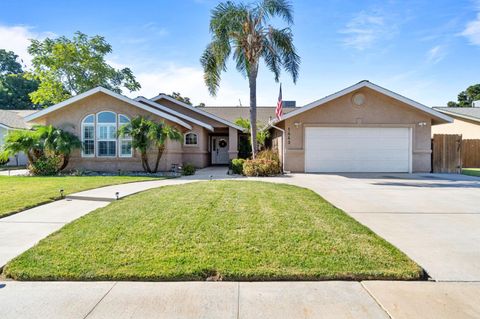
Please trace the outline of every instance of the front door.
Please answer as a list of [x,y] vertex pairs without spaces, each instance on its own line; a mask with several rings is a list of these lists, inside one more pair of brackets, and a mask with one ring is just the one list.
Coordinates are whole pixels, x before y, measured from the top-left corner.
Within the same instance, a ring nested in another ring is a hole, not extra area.
[[212,164],[227,164],[229,163],[228,144],[228,136],[213,136],[212,139],[212,148],[211,152],[212,158]]

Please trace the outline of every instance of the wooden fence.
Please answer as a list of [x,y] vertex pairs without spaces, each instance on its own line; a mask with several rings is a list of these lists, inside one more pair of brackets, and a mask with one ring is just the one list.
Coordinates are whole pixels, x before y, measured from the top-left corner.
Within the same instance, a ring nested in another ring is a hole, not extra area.
[[466,139],[462,140],[462,144],[461,148],[462,152],[462,168],[480,168],[480,139]]
[[435,173],[461,173],[461,168],[480,168],[480,140],[477,139],[473,140],[462,140],[462,135],[453,135],[435,134],[432,140],[432,171]]

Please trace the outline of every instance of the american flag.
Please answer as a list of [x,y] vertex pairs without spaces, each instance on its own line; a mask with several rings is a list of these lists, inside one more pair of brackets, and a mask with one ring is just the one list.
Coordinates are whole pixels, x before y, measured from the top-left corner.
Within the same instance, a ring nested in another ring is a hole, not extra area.
[[275,112],[277,119],[280,120],[283,115],[283,109],[282,92],[282,88],[280,83],[280,87],[278,100]]

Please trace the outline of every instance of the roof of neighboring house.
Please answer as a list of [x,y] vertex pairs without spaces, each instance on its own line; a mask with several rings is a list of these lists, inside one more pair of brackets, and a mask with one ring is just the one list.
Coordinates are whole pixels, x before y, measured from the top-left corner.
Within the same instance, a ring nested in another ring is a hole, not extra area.
[[102,87],[97,87],[80,94],[79,94],[64,101],[29,115],[24,119],[27,121],[31,121],[38,118],[74,103],[78,101],[88,97],[94,94],[101,92],[108,95],[125,102],[156,115],[173,122],[178,124],[188,129],[193,129],[190,125],[182,120],[170,114],[161,111],[156,108],[150,106],[139,102],[117,93]]
[[0,126],[4,127],[8,129],[28,129],[29,127],[24,119],[25,114],[26,115],[31,114],[36,111],[18,110],[0,110]]
[[[206,107],[197,107],[195,108],[200,109],[219,117],[223,118],[231,122],[235,122],[239,118],[250,119],[250,107],[228,107],[224,106],[218,107]],[[276,107],[257,107],[257,121],[263,124],[267,124],[276,117],[275,112]],[[283,113],[286,114],[296,109],[297,108],[293,108],[283,107]]]
[[445,114],[455,117],[458,117],[478,122],[480,122],[480,107],[434,107],[434,109]]
[[204,116],[231,127],[244,132],[244,128],[241,127],[230,121],[211,113],[205,112],[207,111],[202,110],[202,108],[198,108],[188,104],[180,101],[165,94],[162,93],[158,95],[150,99],[150,100],[158,103],[157,101],[161,99],[164,99],[174,103]]
[[297,108],[293,111],[285,115],[279,120],[274,121],[273,123],[277,123],[319,106],[323,105],[335,99],[365,87],[390,97],[406,104],[414,108],[432,116],[435,121],[434,124],[450,123],[454,120],[448,116],[425,105],[419,103],[392,91],[370,82],[368,80],[364,80],[353,85],[335,93],[313,102],[300,108]]

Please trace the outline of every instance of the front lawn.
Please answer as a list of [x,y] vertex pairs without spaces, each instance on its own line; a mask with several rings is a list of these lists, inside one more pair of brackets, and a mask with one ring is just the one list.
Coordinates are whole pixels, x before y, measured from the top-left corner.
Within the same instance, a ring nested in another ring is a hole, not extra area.
[[467,175],[473,176],[477,176],[480,177],[480,168],[466,168],[462,169],[462,174]]
[[287,185],[245,181],[212,181],[162,187],[130,196],[91,213],[67,225],[9,263],[4,270],[6,276],[19,280],[203,280],[207,279],[242,280],[403,279],[419,279],[423,272],[412,260],[388,243],[310,190]]
[[35,206],[55,200],[60,198],[59,190],[63,189],[65,195],[89,189],[105,186],[130,182],[150,180],[155,179],[150,177],[122,176],[69,176],[47,177],[13,176],[0,176],[0,218]]

